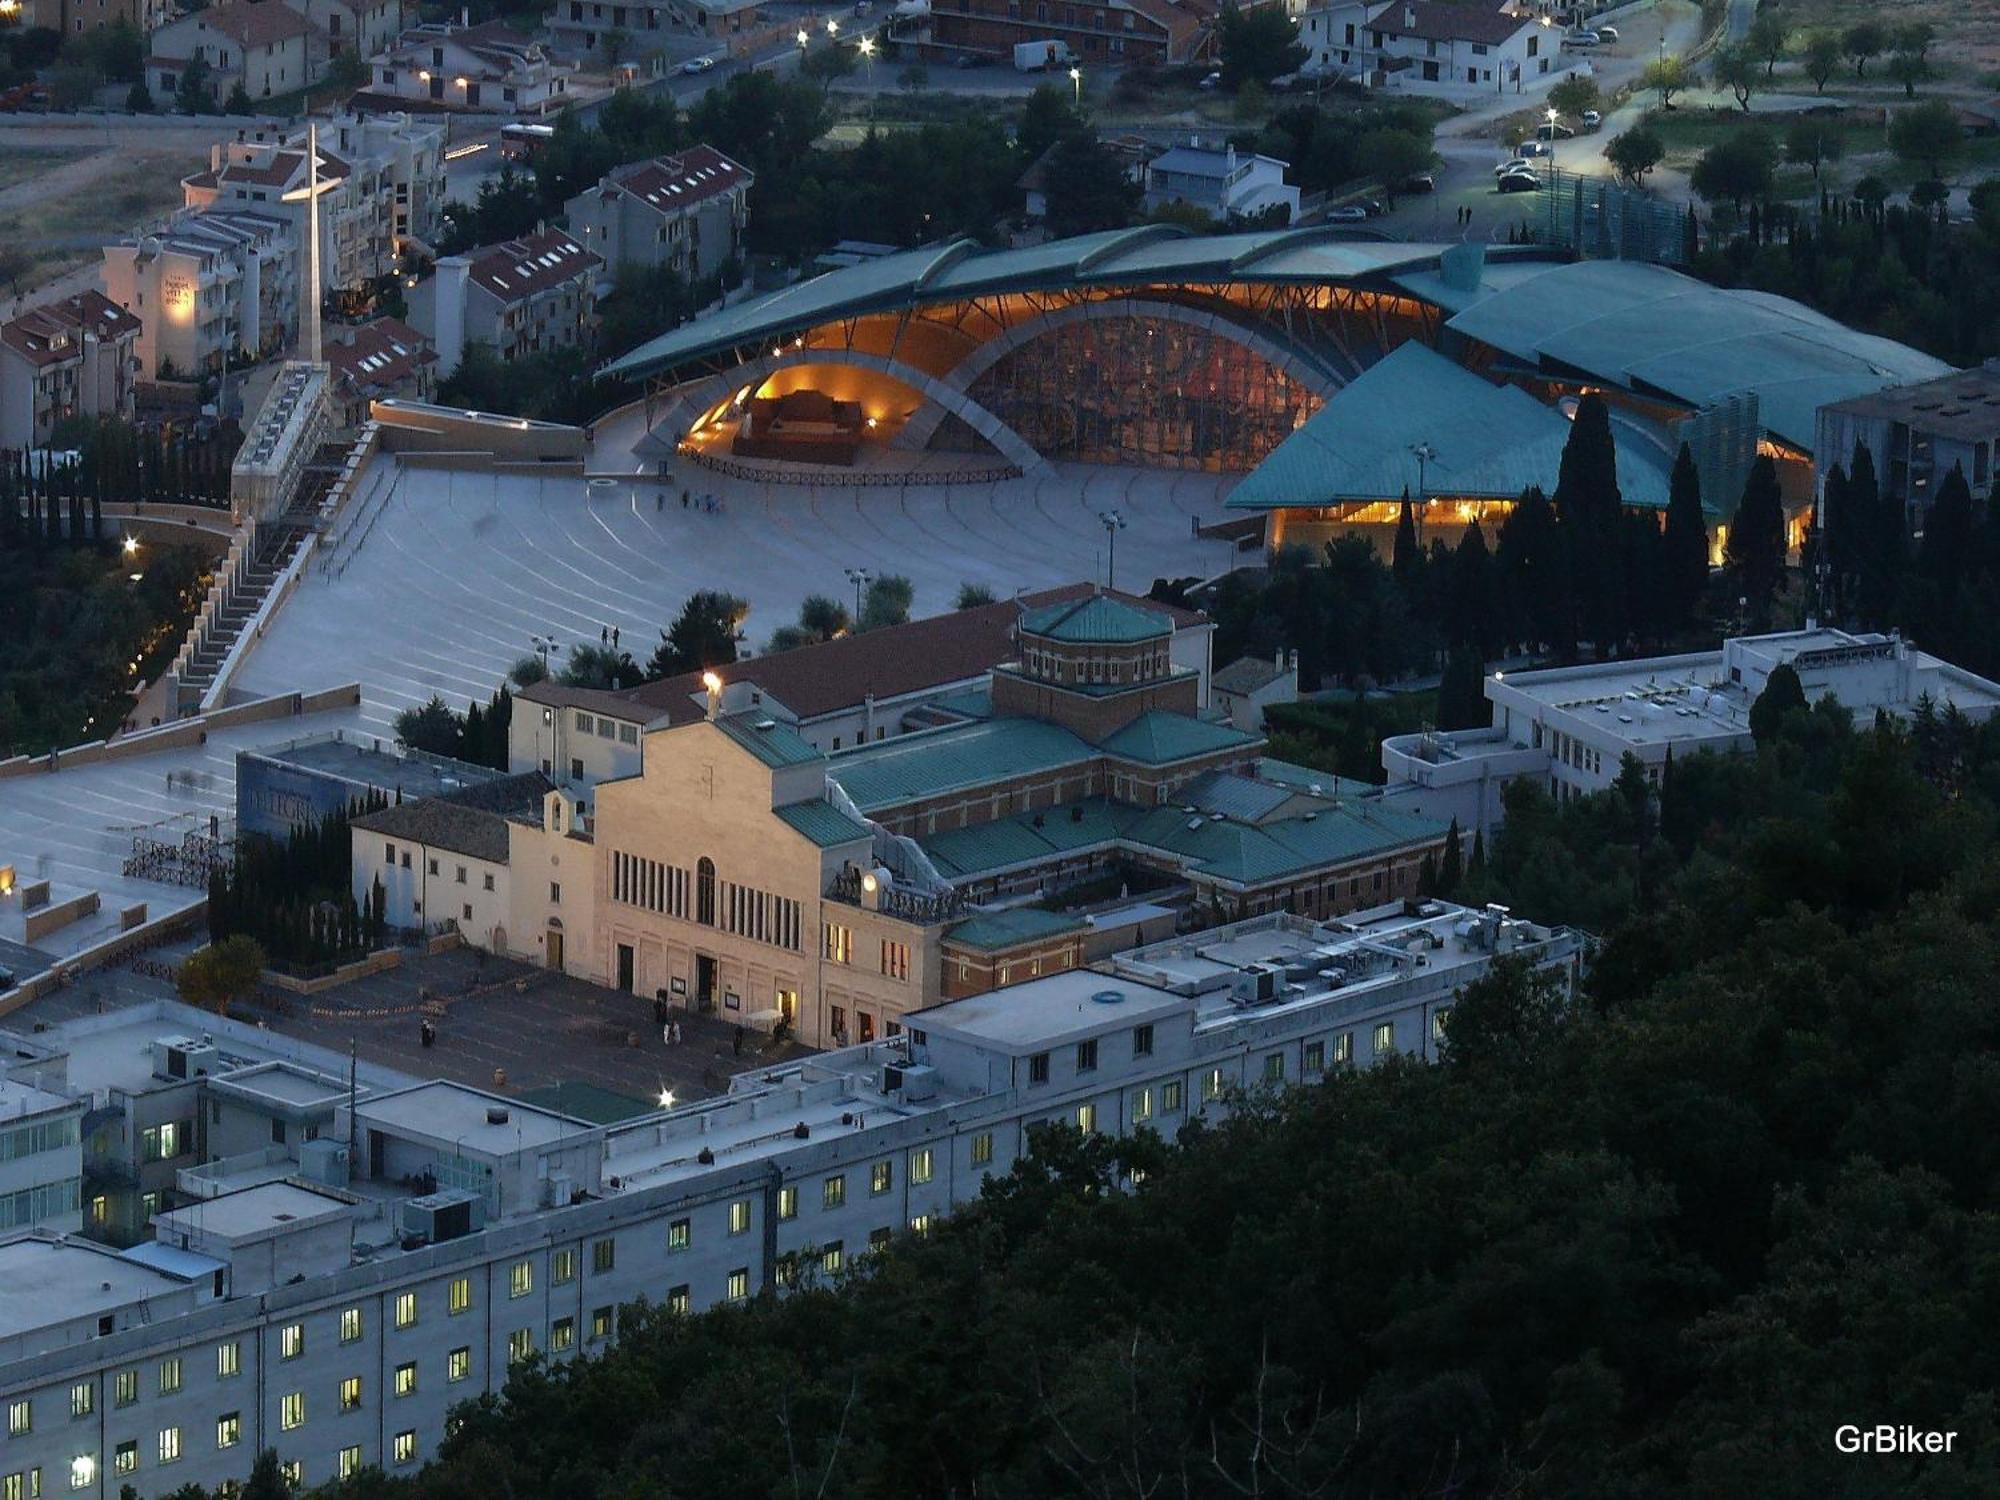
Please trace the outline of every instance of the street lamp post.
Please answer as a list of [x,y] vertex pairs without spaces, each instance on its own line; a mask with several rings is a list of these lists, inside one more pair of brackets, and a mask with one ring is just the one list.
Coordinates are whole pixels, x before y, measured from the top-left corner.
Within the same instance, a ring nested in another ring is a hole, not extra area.
[[875,40],[871,37],[862,37],[856,46],[866,66],[866,80],[869,98],[868,109],[869,122],[872,127],[875,110],[875,92],[873,86],[873,60],[876,49]]
[[1429,442],[1423,441],[1411,446],[1410,451],[1419,463],[1419,483],[1414,528],[1421,544],[1423,522],[1427,512],[1428,497],[1427,484],[1427,463],[1437,457],[1437,452]]
[[863,591],[865,586],[873,581],[874,575],[870,569],[863,567],[851,567],[846,569],[846,576],[854,584],[855,594],[854,628],[859,629],[862,611]]
[[1083,75],[1080,67],[1072,66],[1069,70],[1069,77],[1073,87],[1074,108],[1080,113],[1081,101],[1081,84]]
[[807,30],[802,26],[796,33],[796,42],[798,47],[801,70],[802,71],[810,38]]
[[1107,532],[1108,540],[1107,573],[1106,584],[1107,588],[1115,588],[1115,544],[1118,531],[1124,529],[1128,523],[1119,511],[1112,510],[1100,513],[1100,521]]

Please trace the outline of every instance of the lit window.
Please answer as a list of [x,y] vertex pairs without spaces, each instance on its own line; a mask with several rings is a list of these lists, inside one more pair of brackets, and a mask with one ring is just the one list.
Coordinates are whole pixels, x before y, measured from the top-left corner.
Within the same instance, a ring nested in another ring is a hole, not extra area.
[[1434,1012],[1432,1018],[1432,1035],[1434,1040],[1443,1040],[1446,1034],[1448,1019],[1451,1013],[1451,1007],[1444,1007]]
[[137,1441],[126,1441],[118,1444],[114,1452],[114,1473],[122,1475],[136,1472],[138,1465]]
[[1334,1060],[1337,1064],[1351,1063],[1353,1054],[1353,1033],[1344,1031],[1335,1037]]
[[667,1248],[671,1251],[683,1251],[691,1246],[691,1220],[684,1218],[671,1221],[668,1227]]
[[510,1332],[508,1342],[508,1355],[510,1364],[522,1361],[530,1357],[534,1352],[533,1331],[525,1328]]
[[1221,1097],[1223,1086],[1223,1077],[1221,1069],[1209,1069],[1202,1077],[1201,1096],[1204,1103],[1215,1101]]
[[1090,1102],[1078,1106],[1076,1113],[1076,1122],[1078,1130],[1086,1135],[1094,1132],[1096,1119],[1096,1106]]
[[299,1357],[304,1351],[305,1338],[303,1325],[295,1323],[282,1327],[280,1334],[280,1349],[281,1359],[288,1360]]
[[216,1365],[218,1378],[229,1378],[237,1376],[240,1372],[240,1342],[232,1340],[218,1345],[216,1352]]
[[927,1237],[930,1232],[933,1220],[929,1214],[915,1216],[910,1221],[910,1230],[919,1237]]
[[1302,1071],[1306,1073],[1319,1073],[1325,1070],[1325,1045],[1323,1041],[1314,1041],[1306,1044],[1303,1053]]
[[1393,1022],[1384,1022],[1375,1026],[1373,1034],[1373,1047],[1377,1056],[1395,1051],[1395,1030]]
[[594,1274],[610,1273],[615,1267],[616,1242],[611,1238],[605,1238],[594,1242],[592,1249]]
[[739,1268],[728,1273],[726,1299],[734,1302],[747,1299],[749,1284],[747,1268]]
[[448,1351],[446,1363],[446,1377],[449,1384],[468,1379],[470,1372],[470,1347],[461,1346]]
[[415,1362],[405,1362],[398,1365],[394,1371],[393,1384],[394,1394],[398,1399],[414,1394],[418,1387],[417,1366]]
[[523,1260],[513,1264],[510,1270],[510,1298],[519,1298],[531,1294],[534,1286],[533,1261]]
[[162,1429],[159,1433],[157,1446],[158,1460],[162,1465],[178,1461],[181,1456],[181,1430],[177,1425]]
[[821,1272],[830,1277],[838,1275],[842,1270],[844,1263],[843,1247],[841,1241],[833,1241],[821,1249]]
[[302,1392],[291,1392],[281,1398],[281,1429],[292,1430],[302,1425],[305,1419],[304,1396]]
[[393,1439],[393,1458],[395,1463],[401,1465],[414,1462],[417,1456],[417,1436],[414,1429],[396,1433]]
[[1161,1107],[1164,1114],[1177,1112],[1182,1108],[1183,1096],[1183,1084],[1178,1080],[1172,1080],[1164,1083],[1161,1088]]
[[751,1220],[751,1206],[749,1200],[736,1200],[729,1203],[728,1216],[729,1234],[740,1235],[749,1231]]
[[341,1449],[338,1456],[337,1471],[339,1478],[344,1480],[358,1473],[362,1467],[362,1450],[360,1445],[350,1445]]
[[780,1187],[778,1191],[778,1218],[783,1219],[796,1219],[799,1215],[799,1190],[794,1187]]
[[686,1284],[670,1288],[667,1297],[667,1309],[671,1315],[687,1316],[691,1310],[691,1290]]
[[93,1414],[95,1385],[89,1382],[83,1382],[71,1386],[70,1401],[72,1418],[83,1418]]
[[230,1411],[217,1419],[216,1442],[218,1449],[224,1449],[236,1446],[240,1440],[241,1431],[240,1414]]
[[32,1431],[32,1400],[20,1400],[9,1403],[8,1412],[8,1435],[16,1437],[27,1435]]
[[1263,1080],[1268,1083],[1282,1082],[1285,1076],[1285,1059],[1283,1053],[1275,1052],[1265,1056],[1263,1060]]
[[362,1382],[359,1376],[345,1378],[341,1381],[339,1389],[339,1409],[343,1412],[357,1410],[362,1406]]
[[404,1292],[397,1296],[394,1303],[394,1324],[397,1329],[409,1328],[418,1322],[418,1307],[416,1292]]
[[912,1184],[926,1184],[932,1181],[933,1161],[931,1149],[927,1147],[915,1150],[910,1154],[909,1171],[909,1179]]
[[837,1209],[845,1204],[845,1178],[843,1174],[826,1178],[823,1182],[823,1209]]
[[602,1340],[610,1338],[614,1333],[615,1313],[614,1308],[606,1306],[595,1309],[592,1314],[591,1335],[592,1340]]
[[450,1283],[448,1299],[448,1314],[456,1316],[469,1310],[471,1285],[469,1277],[456,1278]]
[[576,1272],[576,1255],[574,1250],[565,1248],[552,1252],[550,1282],[555,1285],[564,1285],[574,1280]]
[[563,1317],[554,1321],[551,1327],[550,1340],[550,1348],[552,1352],[568,1351],[573,1345],[575,1337],[575,1320],[570,1317]]
[[1151,1119],[1153,1114],[1153,1091],[1149,1086],[1136,1091],[1133,1097],[1132,1119],[1137,1123],[1142,1123]]
[[75,1490],[87,1490],[95,1484],[97,1466],[95,1455],[83,1454],[72,1458],[70,1466],[70,1489]]
[[281,1475],[287,1484],[296,1489],[304,1485],[304,1467],[303,1460],[294,1459],[280,1462]]
[[121,1407],[131,1405],[137,1401],[138,1379],[136,1370],[119,1371],[114,1378],[114,1406]]
[[158,1372],[158,1386],[160,1394],[165,1395],[177,1392],[182,1388],[183,1379],[182,1360],[176,1356],[161,1360]]
[[970,1153],[971,1164],[975,1166],[990,1165],[993,1159],[993,1140],[991,1132],[980,1132],[971,1138]]
[[339,1341],[343,1344],[360,1341],[363,1331],[362,1314],[360,1309],[351,1307],[343,1310],[340,1316],[339,1333]]
[[893,1185],[893,1164],[883,1160],[872,1165],[871,1169],[870,1186],[871,1194],[878,1195],[889,1192]]

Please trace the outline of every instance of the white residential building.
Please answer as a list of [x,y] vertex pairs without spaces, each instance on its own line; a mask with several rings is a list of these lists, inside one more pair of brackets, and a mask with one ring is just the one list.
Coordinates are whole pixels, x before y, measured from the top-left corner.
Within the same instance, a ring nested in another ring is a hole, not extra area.
[[524,116],[564,108],[572,66],[554,61],[542,45],[495,21],[471,27],[448,22],[420,24],[404,30],[392,45],[373,59],[369,92],[379,98],[421,100],[450,109],[501,111]]
[[1219,148],[1205,145],[1197,138],[1182,146],[1174,146],[1146,164],[1143,170],[1144,206],[1149,213],[1177,204],[1198,209],[1216,221],[1253,217],[1279,207],[1287,209],[1287,220],[1298,213],[1300,189],[1284,180],[1290,163],[1256,153],[1239,154],[1233,144]]
[[503,778],[416,801],[406,801],[354,819],[351,824],[353,899],[367,911],[377,882],[384,888],[386,925],[397,930],[414,931],[454,926],[475,946],[506,953],[509,918],[509,814],[538,815],[551,783],[538,772]]
[[327,63],[334,57],[350,52],[365,61],[390,47],[403,29],[404,0],[282,0],[285,5],[306,19],[314,31],[308,43],[315,75],[323,74]]
[[1437,903],[1381,906],[1324,924],[1275,915],[913,1014],[904,1036],[798,1060],[739,1078],[725,1095],[609,1128],[453,1083],[372,1086],[352,1102],[306,1069],[225,1069],[187,1084],[196,1120],[224,1108],[326,1123],[316,1139],[287,1139],[179,1172],[185,1206],[155,1215],[156,1240],[122,1253],[37,1231],[0,1243],[0,1401],[26,1408],[0,1462],[22,1491],[95,1497],[242,1481],[260,1450],[274,1448],[295,1484],[318,1485],[369,1466],[410,1473],[437,1449],[452,1405],[502,1388],[511,1365],[534,1354],[559,1363],[615,1340],[622,1306],[642,1297],[688,1311],[780,1293],[798,1276],[829,1276],[903,1232],[922,1233],[1026,1153],[1029,1129],[1057,1122],[1089,1133],[1176,1132],[1191,1119],[1224,1115],[1243,1092],[1285,1087],[1392,1055],[1434,1056],[1458,990],[1508,953],[1572,979],[1581,956],[1579,935]]
[[604,262],[561,229],[545,229],[517,240],[478,248],[437,261],[434,300],[439,379],[448,378],[457,368],[469,343],[484,344],[505,362],[540,353],[578,347],[588,342],[593,326],[596,275]]
[[35,1228],[68,1234],[82,1228],[82,1124],[87,1105],[84,1100],[11,1079],[0,1079],[0,1234]]
[[1244,657],[1215,672],[1211,688],[1212,701],[1218,713],[1236,728],[1251,733],[1263,733],[1265,708],[1298,701],[1298,652],[1278,649],[1271,658]]
[[1491,829],[1502,817],[1501,793],[1507,782],[1526,777],[1539,778],[1558,801],[1605,790],[1618,778],[1624,755],[1634,755],[1656,785],[1668,760],[1707,750],[1727,754],[1752,748],[1749,712],[1776,667],[1787,664],[1797,673],[1809,704],[1830,696],[1864,722],[1880,711],[1907,718],[1926,696],[1941,709],[1948,703],[1977,723],[2000,708],[2000,686],[1916,649],[1898,637],[1817,628],[1728,640],[1720,651],[1489,675],[1484,694],[1494,707],[1489,729],[1392,737],[1383,742],[1384,798],[1437,819],[1456,817],[1464,828]]
[[620,267],[669,268],[686,281],[711,277],[739,253],[748,216],[748,194],[755,178],[750,171],[713,148],[699,144],[677,154],[621,165],[565,205],[565,218],[571,232],[585,248],[600,256],[614,279]]
[[229,1],[173,20],[152,33],[144,77],[158,101],[172,100],[190,63],[198,57],[208,65],[207,91],[217,106],[225,103],[239,82],[254,102],[305,88],[318,77],[311,66],[313,27],[303,16],[281,4],[257,4],[242,0]]
[[104,246],[103,280],[108,297],[142,322],[136,348],[141,376],[150,379],[169,369],[180,376],[213,373],[244,350],[261,357],[285,348],[297,334],[301,278],[299,245],[287,220],[269,212],[216,211],[188,216],[158,233],[130,237]]
[[1432,0],[1345,0],[1306,11],[1300,21],[1300,42],[1308,48],[1307,69],[1368,85],[1444,95],[1513,92],[1552,81],[1565,70],[1560,57],[1560,30],[1543,17],[1513,14],[1487,6]]

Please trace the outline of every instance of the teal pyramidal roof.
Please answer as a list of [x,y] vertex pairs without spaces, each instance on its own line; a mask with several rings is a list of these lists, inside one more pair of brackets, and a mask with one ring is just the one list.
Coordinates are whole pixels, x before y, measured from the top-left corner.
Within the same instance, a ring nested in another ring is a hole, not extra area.
[[[1553,492],[1571,425],[1561,412],[1514,386],[1496,385],[1416,341],[1406,342],[1337,392],[1230,493],[1227,508],[1254,510],[1396,500],[1404,494],[1513,500],[1531,485]],[[1665,508],[1672,456],[1628,429],[1614,425],[1620,490],[1626,505]],[[1415,450],[1425,445],[1431,456],[1420,466]]]
[[715,720],[716,727],[767,765],[778,769],[823,759],[822,753],[787,726],[763,715],[738,713],[721,716]]
[[1025,613],[1018,626],[1021,632],[1061,642],[1080,644],[1131,644],[1172,634],[1172,620],[1162,613],[1146,610],[1105,595],[1095,594],[1050,605]]
[[776,809],[776,815],[802,835],[821,847],[832,847],[843,843],[873,838],[870,826],[823,799],[787,804]]

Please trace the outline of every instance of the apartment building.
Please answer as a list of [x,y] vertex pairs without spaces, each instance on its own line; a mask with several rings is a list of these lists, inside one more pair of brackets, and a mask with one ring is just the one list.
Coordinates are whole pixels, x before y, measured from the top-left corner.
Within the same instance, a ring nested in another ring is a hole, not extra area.
[[265,211],[247,212],[220,209],[189,216],[156,233],[128,237],[104,246],[103,280],[108,298],[141,322],[136,348],[141,379],[213,373],[244,351],[261,357],[286,348],[297,335],[302,277],[300,247],[286,218]]
[[22,0],[18,13],[22,27],[52,29],[67,35],[76,35],[121,23],[129,25],[144,38],[173,17],[176,7],[172,0]]
[[544,229],[522,238],[439,259],[436,267],[435,310],[440,379],[455,371],[468,344],[483,344],[504,361],[588,344],[593,328],[596,277],[603,260],[560,229]]
[[305,88],[317,78],[311,66],[313,28],[303,16],[281,4],[229,0],[167,23],[152,32],[144,77],[158,99],[174,97],[189,63],[199,56],[206,64],[208,95],[220,106],[240,82],[254,102]]
[[0,450],[46,446],[56,424],[70,417],[132,417],[141,321],[98,292],[89,290],[64,300],[28,310],[0,327]]
[[1015,45],[1027,42],[1062,40],[1082,65],[1157,66],[1196,61],[1213,41],[1215,8],[1182,0],[932,0],[932,42],[938,50],[1011,61]]
[[594,186],[565,203],[565,223],[583,246],[601,257],[614,280],[621,267],[668,268],[684,280],[697,281],[713,275],[740,253],[748,215],[748,195],[755,178],[750,171],[710,146],[696,145],[683,152],[619,166]]
[[621,0],[559,0],[545,18],[556,45],[568,55],[593,52],[608,33],[619,30],[631,38],[641,52],[658,49],[661,35],[725,37],[753,29],[760,20],[759,0]]
[[1196,209],[1218,222],[1255,217],[1280,209],[1286,222],[1298,214],[1300,189],[1285,180],[1290,163],[1254,152],[1239,153],[1233,144],[1205,145],[1198,138],[1183,145],[1176,145],[1149,161],[1143,169],[1144,207],[1151,213],[1173,205]]
[[374,59],[369,92],[377,98],[422,101],[446,109],[503,111],[519,115],[544,113],[567,105],[567,81],[575,68],[554,60],[542,45],[496,21],[470,26],[447,22],[427,23],[405,29],[393,44]]
[[901,1234],[922,1234],[1028,1152],[1036,1128],[1173,1135],[1191,1119],[1222,1117],[1246,1094],[1289,1087],[1392,1055],[1435,1056],[1459,990],[1505,953],[1573,981],[1583,946],[1578,934],[1441,904],[1396,903],[1323,924],[1279,915],[1127,955],[1101,970],[1072,972],[922,1011],[901,1037],[759,1070],[719,1097],[608,1128],[449,1082],[359,1085],[352,1095],[298,1067],[228,1070],[195,1083],[196,1119],[236,1118],[244,1149],[182,1170],[183,1206],[154,1214],[155,1240],[123,1252],[39,1231],[0,1241],[0,1398],[16,1416],[0,1467],[26,1494],[65,1489],[88,1498],[242,1480],[259,1450],[274,1447],[294,1483],[317,1485],[370,1466],[410,1473],[438,1446],[452,1405],[501,1388],[512,1365],[535,1355],[558,1363],[616,1340],[622,1307],[640,1297],[686,1313],[828,1279]]
[[362,325],[330,328],[323,353],[335,376],[339,427],[357,429],[368,419],[369,407],[374,401],[395,398],[429,402],[435,394],[437,356],[430,340],[398,319],[383,317]]
[[1443,0],[1346,0],[1307,10],[1300,18],[1300,42],[1308,48],[1308,68],[1372,86],[1388,86],[1444,95],[1520,91],[1561,72],[1560,31],[1544,17],[1485,6],[1447,3]]
[[1882,496],[1899,504],[1911,533],[1919,533],[1938,488],[1955,467],[1962,473],[1976,501],[1987,493],[2000,469],[2000,359],[1989,359],[1978,367],[1911,384],[1895,386],[1821,406],[1816,415],[1815,468],[1821,487],[1835,465],[1851,471],[1858,447],[1868,448]]
[[365,61],[389,49],[404,28],[404,0],[282,0],[284,4],[307,20],[312,28],[309,49],[315,76],[321,76],[332,58],[349,52]]

